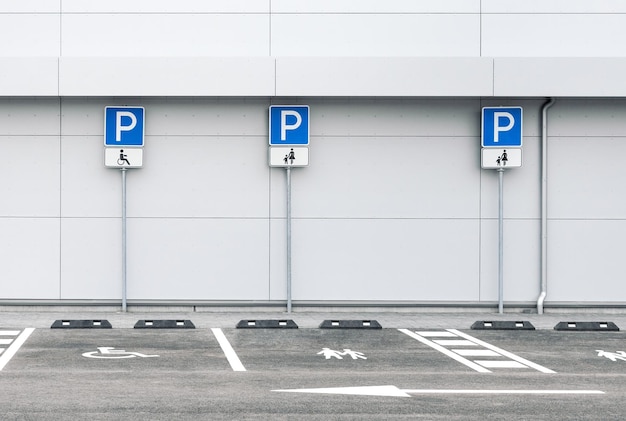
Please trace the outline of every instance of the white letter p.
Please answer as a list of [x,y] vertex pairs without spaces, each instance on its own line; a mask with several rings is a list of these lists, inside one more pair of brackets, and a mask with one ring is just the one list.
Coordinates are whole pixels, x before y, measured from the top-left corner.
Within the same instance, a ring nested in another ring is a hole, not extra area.
[[[121,142],[121,135],[123,131],[129,131],[133,130],[136,126],[137,122],[137,118],[132,112],[126,111],[116,111],[116,134],[115,139],[117,142]],[[129,125],[122,125],[122,117],[127,117],[131,120]]]
[[[493,141],[495,143],[499,142],[499,132],[505,132],[511,130],[514,126],[515,120],[512,114],[508,112],[494,112],[494,137]],[[499,126],[500,117],[508,119],[508,124],[505,126]]]
[[[294,130],[301,126],[302,121],[302,117],[297,111],[291,110],[281,110],[281,132],[280,141],[286,141],[287,130]],[[295,124],[287,124],[287,116],[292,116],[296,118]]]

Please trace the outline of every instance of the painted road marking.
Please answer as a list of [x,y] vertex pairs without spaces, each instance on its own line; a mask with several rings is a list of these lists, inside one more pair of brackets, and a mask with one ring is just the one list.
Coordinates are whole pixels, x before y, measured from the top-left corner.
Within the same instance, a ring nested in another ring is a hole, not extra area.
[[211,329],[227,359],[233,371],[247,371],[241,362],[236,353],[220,328],[213,328]]
[[308,393],[321,394],[331,394],[348,395],[371,396],[406,397],[410,397],[413,395],[436,394],[444,394],[448,395],[461,394],[466,395],[470,394],[481,395],[562,395],[602,395],[606,393],[599,390],[525,390],[521,389],[517,390],[478,389],[474,390],[470,389],[401,389],[392,385],[385,385],[381,386],[344,387],[326,388],[298,389],[293,389],[271,390],[275,392]]
[[525,359],[507,351],[485,342],[459,331],[455,329],[448,329],[448,331],[457,335],[465,338],[477,344],[500,354],[507,358],[511,359],[534,369],[543,373],[549,374],[553,374],[556,372],[550,369],[549,369]]
[[[496,368],[501,369],[506,368],[519,369],[532,368],[543,373],[555,373],[554,371],[532,362],[507,351],[492,345],[459,331],[455,329],[447,329],[444,331],[424,331],[413,332],[407,329],[397,329],[401,332],[473,369],[478,372],[483,373],[491,373],[490,368]],[[464,357],[487,357],[500,358],[502,359],[484,360],[471,360]],[[470,348],[457,348],[449,349],[445,346],[460,347],[464,346]],[[445,339],[433,339],[435,338],[447,338]],[[481,346],[483,349],[476,348]],[[453,337],[457,339],[448,339]]]
[[434,342],[429,340],[422,336],[407,329],[397,329],[401,332],[444,354],[457,361],[479,372],[484,373],[490,373],[491,371],[478,364],[471,361],[454,352],[453,352],[442,346]]
[[9,347],[0,351],[0,372],[4,368],[19,349],[25,342],[35,329],[33,328],[25,328],[22,332],[18,331],[0,331],[0,335],[5,336],[15,336],[15,339],[8,339],[11,341],[8,343],[2,343],[5,344],[9,344]]

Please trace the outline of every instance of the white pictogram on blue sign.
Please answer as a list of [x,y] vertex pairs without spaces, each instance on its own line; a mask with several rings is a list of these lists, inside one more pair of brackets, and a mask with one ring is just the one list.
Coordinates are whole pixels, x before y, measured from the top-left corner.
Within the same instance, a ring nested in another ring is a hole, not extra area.
[[484,107],[482,110],[482,125],[481,142],[483,147],[522,147],[522,107]]
[[144,116],[145,112],[143,107],[105,107],[105,137],[104,142],[105,146],[110,146],[117,147],[121,146],[130,147],[144,147]]
[[269,145],[309,145],[309,106],[270,106],[269,111]]

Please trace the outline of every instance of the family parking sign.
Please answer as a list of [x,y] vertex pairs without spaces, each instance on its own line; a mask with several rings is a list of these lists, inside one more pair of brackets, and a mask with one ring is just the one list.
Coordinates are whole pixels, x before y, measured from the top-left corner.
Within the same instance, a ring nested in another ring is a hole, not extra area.
[[482,147],[488,148],[491,147],[495,148],[510,147],[522,147],[522,107],[484,107],[482,110],[482,122],[481,139]]
[[270,106],[269,111],[269,146],[304,145],[309,145],[309,106],[284,106]]

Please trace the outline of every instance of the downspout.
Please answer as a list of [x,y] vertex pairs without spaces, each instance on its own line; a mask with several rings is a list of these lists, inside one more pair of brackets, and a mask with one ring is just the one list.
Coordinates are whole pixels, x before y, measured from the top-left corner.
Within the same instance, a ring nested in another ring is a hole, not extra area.
[[542,107],[542,118],[541,122],[542,126],[541,139],[541,234],[541,263],[541,291],[537,301],[537,310],[538,314],[543,314],[543,306],[547,293],[547,145],[547,111],[555,102],[555,98],[550,98]]

